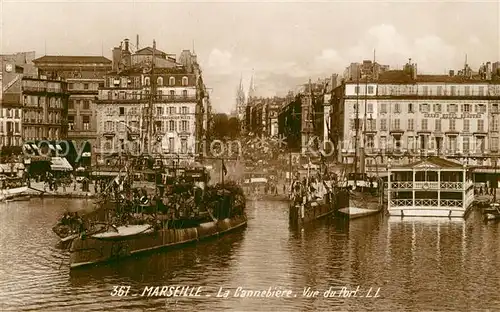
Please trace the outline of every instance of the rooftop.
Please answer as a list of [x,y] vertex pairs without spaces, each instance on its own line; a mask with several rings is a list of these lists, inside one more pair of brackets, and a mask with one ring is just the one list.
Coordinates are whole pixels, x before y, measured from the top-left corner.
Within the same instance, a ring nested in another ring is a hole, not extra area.
[[92,64],[99,63],[110,64],[113,62],[103,56],[70,56],[56,55],[50,56],[52,55],[47,55],[36,59],[32,61],[38,65],[44,63],[60,63],[83,64]]
[[462,169],[463,165],[459,163],[435,156],[431,156],[431,157],[426,158],[410,164],[400,166],[396,166],[394,167],[407,168],[423,168],[436,169],[440,168],[451,169],[451,168]]
[[[192,74],[187,71],[184,66],[178,66],[180,67],[166,68],[155,68],[154,70],[154,74],[156,75],[167,74],[181,74],[188,75]],[[116,71],[108,73],[107,75],[118,75],[123,76],[137,74],[142,74],[146,72],[147,74],[150,70],[141,66],[125,69],[121,71],[116,72]]]
[[[452,76],[448,75],[440,75],[418,74],[417,75],[416,79],[413,79],[411,74],[402,70],[389,70],[379,74],[378,79],[364,78],[359,79],[359,84],[360,83],[368,82],[369,83],[392,84],[402,84],[425,83],[471,83],[496,84],[500,83],[500,80],[494,77],[490,80],[486,80],[482,79],[478,76],[469,77],[456,75]],[[347,82],[351,84],[358,83],[358,80],[352,79]]]
[[[145,47],[135,52],[134,55],[152,55],[153,53],[153,48],[151,47]],[[155,55],[162,56],[167,56],[167,53],[164,52],[160,50],[156,49],[155,51]]]

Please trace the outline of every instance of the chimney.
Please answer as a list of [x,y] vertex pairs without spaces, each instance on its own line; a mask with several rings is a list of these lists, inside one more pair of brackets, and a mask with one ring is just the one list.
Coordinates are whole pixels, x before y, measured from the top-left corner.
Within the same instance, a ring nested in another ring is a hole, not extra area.
[[449,76],[452,77],[455,75],[454,70],[449,70]]
[[139,50],[139,36],[137,33],[136,38],[136,50]]
[[486,80],[491,80],[492,78],[492,73],[491,62],[487,62],[486,65]]
[[124,50],[125,52],[129,52],[129,39],[124,39],[124,45],[125,43]]
[[112,67],[113,71],[118,71],[119,69],[119,65],[121,64],[122,58],[122,50],[121,46],[119,47],[117,47],[113,48],[112,55]]
[[413,64],[412,65],[412,79],[415,80],[417,79],[417,64],[415,63]]

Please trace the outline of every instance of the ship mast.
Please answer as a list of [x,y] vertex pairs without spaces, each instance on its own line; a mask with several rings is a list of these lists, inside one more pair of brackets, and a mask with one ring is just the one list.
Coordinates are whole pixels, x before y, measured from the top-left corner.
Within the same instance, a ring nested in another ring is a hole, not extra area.
[[357,184],[357,176],[358,168],[357,164],[358,158],[358,151],[359,129],[359,88],[360,90],[359,84],[360,72],[358,68],[357,76],[356,97],[356,108],[355,129],[355,135],[354,166],[354,188],[356,188]]
[[154,100],[156,96],[156,80],[154,76],[154,70],[156,46],[156,42],[153,40],[153,47],[151,64],[150,79],[150,92],[148,106],[145,115],[146,133],[143,139],[145,151],[149,155],[151,151],[151,146],[153,131],[153,118]]

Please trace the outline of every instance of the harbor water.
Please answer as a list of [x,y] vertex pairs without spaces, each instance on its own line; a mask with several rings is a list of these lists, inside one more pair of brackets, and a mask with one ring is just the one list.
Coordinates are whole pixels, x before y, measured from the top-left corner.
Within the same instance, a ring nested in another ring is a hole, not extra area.
[[[170,311],[413,311],[421,310],[458,311],[500,311],[499,287],[500,283],[500,222],[485,224],[479,213],[473,212],[467,220],[432,219],[392,219],[381,215],[346,223],[331,218],[317,222],[303,229],[290,229],[288,223],[288,208],[286,203],[272,202],[248,202],[247,209],[249,221],[246,229],[221,238],[166,252],[159,252],[99,266],[69,272],[69,252],[56,248],[58,239],[51,229],[60,214],[69,207],[75,210],[92,204],[90,200],[34,199],[28,202],[3,203],[0,208],[0,310],[5,311],[101,311],[105,310]],[[208,296],[181,298],[149,297],[141,295],[145,287],[169,285],[201,287]],[[238,286],[248,290],[264,290],[273,287],[294,291],[295,298],[238,298],[233,296]],[[373,294],[379,289],[377,297],[323,297],[329,288],[355,290],[358,285],[362,292],[372,288]],[[114,286],[130,286],[129,295],[120,297],[111,295]],[[231,295],[227,298],[215,297],[220,287],[230,290]],[[302,295],[307,286],[320,293],[310,298]]]

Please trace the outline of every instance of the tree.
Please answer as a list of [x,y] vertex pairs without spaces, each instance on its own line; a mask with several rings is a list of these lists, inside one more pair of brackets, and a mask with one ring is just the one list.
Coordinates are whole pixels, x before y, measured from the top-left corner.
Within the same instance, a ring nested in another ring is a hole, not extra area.
[[240,133],[240,123],[238,119],[234,117],[229,118],[226,114],[216,114],[213,116],[213,120],[211,132],[211,138],[216,139],[222,140],[228,137],[233,139],[238,137]]
[[228,126],[229,136],[233,139],[238,138],[240,135],[240,120],[236,117],[231,117],[228,121]]

